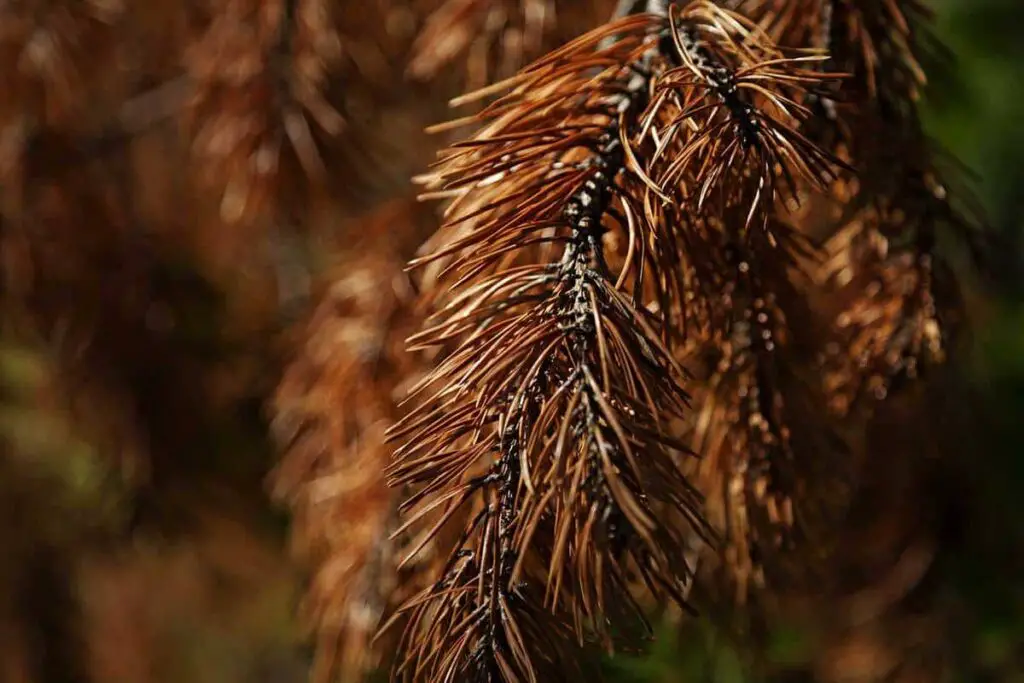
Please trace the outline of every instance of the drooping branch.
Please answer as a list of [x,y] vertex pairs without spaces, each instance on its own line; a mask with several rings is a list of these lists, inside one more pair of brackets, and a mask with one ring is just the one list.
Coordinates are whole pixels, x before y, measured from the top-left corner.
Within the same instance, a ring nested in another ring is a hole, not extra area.
[[821,258],[818,248],[794,227],[800,216],[794,212],[810,193],[823,191],[846,168],[844,163],[806,137],[803,129],[813,115],[806,103],[837,77],[813,66],[823,60],[823,55],[787,56],[752,22],[707,2],[669,8],[671,33],[665,47],[676,52],[680,64],[657,82],[644,126],[655,147],[649,169],[650,194],[676,192],[677,206],[657,206],[661,223],[676,224],[684,286],[678,324],[686,330],[676,355],[705,382],[694,393],[702,411],[690,424],[691,445],[703,458],[692,470],[715,522],[726,538],[725,563],[738,598],[745,601],[750,586],[762,584],[763,563],[774,564],[792,551],[796,540],[806,541],[822,512],[818,500],[807,494],[826,471],[845,476],[845,452],[832,432],[815,390],[807,386],[803,357],[814,357],[813,339],[819,327],[806,301],[811,283],[807,271]]
[[[531,66],[507,85],[512,91],[482,111],[483,130],[445,155],[430,184],[453,198],[442,227],[417,265],[430,265],[424,278],[437,314],[412,345],[448,349],[428,380],[434,395],[395,428],[403,442],[392,470],[396,481],[420,489],[406,504],[410,522],[442,505],[447,520],[466,504],[471,510],[463,540],[437,586],[412,602],[404,674],[439,681],[458,672],[472,680],[511,680],[564,675],[571,663],[565,631],[572,628],[582,640],[592,627],[605,632],[606,611],[624,609],[643,619],[630,579],[639,576],[648,589],[683,604],[690,573],[686,552],[691,533],[703,533],[696,493],[681,477],[669,453],[681,448],[669,429],[685,403],[680,371],[657,331],[661,324],[623,289],[643,292],[648,273],[657,273],[657,226],[643,223],[642,186],[624,141],[634,135],[649,97],[654,33],[660,25],[649,17],[630,17],[585,36]],[[603,237],[611,230],[629,242],[613,272]],[[680,511],[675,525],[665,523],[660,506]],[[610,47],[598,47],[609,34],[620,36]]]
[[[540,662],[565,666],[561,632],[570,625],[581,642],[595,631],[608,649],[616,645],[607,623],[645,625],[644,600],[650,595],[686,608],[693,538],[709,536],[699,512],[701,499],[677,467],[688,451],[678,436],[688,398],[680,385],[685,377],[669,343],[685,340],[690,293],[686,265],[734,240],[763,257],[787,259],[792,240],[768,221],[777,200],[792,199],[796,176],[824,184],[837,162],[796,133],[799,92],[825,77],[801,71],[756,31],[706,2],[685,9],[627,17],[573,41],[498,86],[460,99],[460,104],[507,91],[472,120],[483,125],[471,140],[452,146],[426,181],[433,197],[449,198],[444,224],[416,262],[434,316],[410,343],[442,352],[431,376],[413,394],[430,396],[393,430],[401,445],[392,470],[395,482],[415,488],[404,510],[409,524],[444,510],[424,542],[464,509],[470,523],[440,583],[410,603],[405,674],[437,681],[458,673],[486,680],[530,677]],[[553,634],[519,647],[518,618]],[[555,621],[541,625],[533,612],[538,594]],[[495,603],[520,607],[518,616],[496,609]],[[712,222],[708,206],[720,211],[725,223]],[[461,600],[456,614],[449,598],[454,592]]]
[[272,496],[293,514],[292,547],[311,573],[301,615],[314,636],[317,644],[312,681],[359,680],[382,664],[390,664],[388,642],[372,642],[378,628],[392,613],[397,604],[427,581],[429,560],[398,570],[404,538],[388,538],[397,526],[397,508],[401,492],[388,488],[385,474],[392,452],[384,433],[396,416],[395,394],[398,386],[413,379],[420,370],[418,359],[403,353],[403,339],[415,324],[413,288],[402,268],[411,250],[435,224],[412,199],[392,203],[357,221],[345,232],[355,244],[322,278],[327,282],[312,314],[297,329],[295,350],[276,391],[272,407],[272,433],[284,456],[270,479]]
[[264,212],[276,213],[288,172],[281,167],[291,160],[313,181],[323,181],[325,174],[320,139],[338,137],[345,121],[326,97],[328,78],[343,64],[342,44],[329,3],[319,0],[279,0],[264,3],[251,0],[225,0],[214,14],[204,36],[189,50],[187,64],[195,89],[186,109],[186,120],[193,136],[193,148],[202,180],[219,191],[221,219],[232,225]]

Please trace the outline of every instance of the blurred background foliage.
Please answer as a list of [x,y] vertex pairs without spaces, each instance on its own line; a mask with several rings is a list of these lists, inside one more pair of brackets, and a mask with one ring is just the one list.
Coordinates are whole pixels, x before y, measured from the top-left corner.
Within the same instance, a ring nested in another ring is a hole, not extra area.
[[[44,349],[0,346],[0,424],[9,457],[0,459],[0,680],[26,683],[42,671],[46,683],[90,681],[117,683],[291,683],[305,680],[310,656],[295,615],[302,580],[286,557],[287,520],[266,501],[263,479],[274,458],[263,438],[262,407],[256,403],[209,416],[202,439],[180,435],[179,485],[161,499],[166,509],[140,511],[123,488],[124,474],[112,472],[55,405],[54,362]],[[995,296],[967,291],[976,320],[969,361],[954,371],[963,374],[957,395],[939,397],[965,418],[978,421],[969,441],[947,444],[954,455],[937,473],[936,497],[942,497],[942,534],[927,581],[910,593],[925,592],[927,607],[890,626],[898,637],[922,640],[922,662],[887,661],[883,646],[894,635],[885,630],[832,643],[824,628],[797,608],[756,635],[702,605],[703,617],[680,626],[667,620],[649,653],[607,661],[610,679],[624,683],[694,683],[934,681],[1024,683],[1024,295],[1024,3],[1020,0],[931,0],[937,11],[936,31],[955,55],[955,79],[931,84],[926,121],[935,139],[975,173],[974,188],[1001,238]],[[212,354],[231,340],[210,339],[202,321],[190,312],[177,331]],[[940,678],[914,674],[939,656],[951,662]],[[75,649],[75,653],[55,652],[28,642],[40,636]],[[201,486],[187,476],[198,468],[208,468]],[[78,632],[59,635],[68,623],[85,624]],[[259,365],[259,358],[244,358],[242,372]],[[802,595],[805,602],[830,599],[824,595]],[[74,576],[71,587],[55,566]]]

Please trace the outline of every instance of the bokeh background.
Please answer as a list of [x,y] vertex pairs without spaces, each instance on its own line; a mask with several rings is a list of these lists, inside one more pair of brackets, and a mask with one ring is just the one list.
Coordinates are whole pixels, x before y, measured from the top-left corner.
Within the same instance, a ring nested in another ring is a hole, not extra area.
[[[147,508],[127,503],[121,482],[137,475],[130,452],[113,472],[94,436],[104,434],[103,416],[94,416],[87,434],[53,409],[54,365],[44,352],[9,343],[0,350],[0,428],[8,445],[0,469],[0,681],[51,683],[291,683],[306,680],[310,653],[296,615],[303,577],[287,556],[288,518],[266,500],[264,481],[276,458],[265,438],[264,407],[258,400],[234,402],[192,433],[176,434],[168,427],[162,448],[176,457],[160,495],[140,496]],[[968,438],[944,445],[952,454],[905,505],[932,510],[926,569],[915,573],[915,546],[851,578],[854,596],[825,610],[846,615],[844,625],[822,622],[818,607],[827,595],[794,596],[786,617],[757,634],[710,609],[699,621],[665,625],[651,652],[606,663],[612,680],[639,683],[755,681],[861,683],[888,681],[1024,683],[1024,40],[1024,3],[1019,0],[931,0],[937,12],[936,30],[955,56],[954,79],[930,84],[926,124],[938,142],[973,171],[972,185],[1000,239],[992,282],[968,282],[967,294],[975,324],[968,355],[951,371],[960,377],[955,394],[938,397],[975,427]],[[178,341],[215,353],[204,310],[190,311]],[[242,355],[223,376],[245,375],[260,358]],[[872,528],[851,537],[851,545],[884,535],[884,529]],[[129,541],[109,530],[132,528]],[[210,318],[218,304],[210,293]]]

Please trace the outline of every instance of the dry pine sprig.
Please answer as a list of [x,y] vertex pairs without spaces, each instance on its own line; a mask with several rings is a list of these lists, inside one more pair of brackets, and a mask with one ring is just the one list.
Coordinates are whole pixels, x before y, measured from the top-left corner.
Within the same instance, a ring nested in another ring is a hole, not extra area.
[[201,181],[217,190],[222,221],[231,224],[265,213],[279,212],[284,180],[291,177],[281,165],[294,161],[310,178],[323,182],[326,171],[320,148],[322,139],[339,136],[345,121],[326,95],[329,81],[343,62],[344,53],[331,3],[320,0],[277,0],[269,3],[252,0],[219,0],[205,32],[186,55],[187,66],[195,88],[185,110]]
[[[746,20],[707,4],[693,3],[673,23],[673,41],[684,56],[683,67],[667,74],[665,91],[684,83],[688,99],[665,97],[664,130],[655,153],[655,184],[680,183],[692,207],[661,218],[684,223],[680,261],[687,276],[682,314],[688,333],[677,356],[706,380],[695,396],[701,411],[690,431],[691,446],[705,458],[696,473],[699,488],[708,495],[708,512],[725,537],[724,558],[738,600],[745,600],[751,580],[761,585],[765,558],[792,544],[794,536],[808,536],[821,522],[820,500],[809,500],[806,491],[821,484],[819,473],[835,470],[845,451],[815,406],[817,397],[796,366],[817,326],[805,301],[809,281],[803,269],[818,256],[812,243],[793,227],[787,209],[797,207],[808,193],[821,191],[845,165],[813,144],[800,129],[812,115],[807,103],[836,78],[813,68],[822,61],[819,54],[788,56]],[[670,154],[669,140],[687,127],[696,129]]]
[[[411,347],[442,350],[432,373],[412,393],[422,402],[391,430],[402,443],[391,468],[392,481],[415,489],[403,506],[405,525],[438,516],[420,538],[426,543],[460,513],[467,516],[461,540],[436,582],[403,606],[409,617],[398,676],[406,680],[550,680],[566,677],[573,653],[568,631],[582,644],[595,634],[610,649],[631,618],[645,626],[644,600],[651,594],[685,608],[695,549],[708,535],[699,496],[677,466],[689,450],[680,439],[687,398],[670,340],[686,339],[687,284],[676,265],[710,257],[738,273],[753,259],[785,259],[792,239],[771,219],[777,207],[796,200],[799,185],[821,186],[835,176],[838,163],[796,130],[807,111],[798,100],[827,76],[802,68],[803,57],[785,57],[752,24],[705,1],[679,9],[627,17],[590,32],[522,70],[517,76],[460,101],[506,92],[472,119],[482,126],[470,140],[454,145],[425,180],[432,196],[449,197],[444,224],[417,261],[432,314]],[[717,308],[707,335],[729,330],[720,308],[731,292],[707,278],[705,308]],[[740,278],[739,296],[753,300],[763,293],[755,277]]]
[[292,544],[297,554],[312,573],[302,611],[305,623],[317,636],[317,649],[311,680],[321,683],[338,680],[359,681],[386,660],[386,642],[372,643],[375,633],[403,596],[416,586],[428,562],[398,571],[402,540],[390,538],[397,525],[398,491],[388,488],[385,472],[393,450],[385,441],[385,431],[397,416],[396,395],[401,384],[413,380],[418,372],[418,360],[403,353],[403,341],[413,321],[413,291],[402,264],[424,232],[421,208],[415,202],[398,200],[354,222],[343,232],[354,242],[353,249],[321,278],[327,282],[310,317],[299,326],[294,355],[277,388],[272,407],[272,434],[284,454],[270,481],[273,498],[289,507],[293,518]]

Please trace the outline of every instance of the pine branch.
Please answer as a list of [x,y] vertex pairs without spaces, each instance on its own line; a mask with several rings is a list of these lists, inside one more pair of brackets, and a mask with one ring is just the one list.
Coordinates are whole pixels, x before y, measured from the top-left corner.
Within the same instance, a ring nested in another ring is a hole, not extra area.
[[698,470],[702,490],[710,494],[712,508],[720,511],[717,527],[727,535],[726,559],[740,599],[744,600],[750,578],[761,583],[762,565],[771,555],[790,554],[798,537],[811,545],[807,537],[842,506],[838,498],[822,509],[811,490],[837,491],[828,479],[842,480],[849,470],[843,463],[847,453],[820,410],[821,403],[799,375],[819,327],[806,301],[810,285],[805,268],[820,258],[816,247],[791,225],[799,215],[786,216],[811,191],[822,191],[848,166],[807,139],[800,130],[813,115],[806,104],[836,77],[802,64],[815,65],[814,57],[788,58],[756,27],[711,5],[694,3],[682,11],[670,7],[673,45],[681,57],[681,66],[667,74],[654,96],[656,150],[651,178],[655,187],[679,186],[681,210],[665,210],[660,222],[683,224],[674,236],[681,244],[683,346],[679,354],[691,366],[709,363],[712,387],[699,393],[704,409],[693,430],[694,448],[708,459]]
[[[536,621],[537,598],[583,642],[594,630],[609,650],[616,644],[608,625],[646,624],[643,603],[649,594],[686,608],[692,537],[709,535],[699,514],[700,498],[678,469],[677,459],[688,451],[675,433],[688,399],[680,384],[685,376],[665,341],[685,338],[686,270],[672,267],[737,242],[758,258],[786,258],[783,232],[769,230],[777,196],[794,200],[796,177],[822,185],[834,177],[838,162],[795,132],[802,91],[826,77],[798,69],[799,59],[785,59],[753,27],[707,3],[694,3],[681,12],[625,17],[556,50],[508,81],[458,100],[462,104],[508,90],[473,119],[483,125],[474,137],[445,153],[427,181],[431,197],[451,198],[442,227],[413,266],[426,267],[423,287],[435,313],[422,332],[411,339],[412,348],[438,348],[443,354],[433,372],[412,395],[428,397],[392,430],[405,443],[397,450],[392,479],[417,491],[402,507],[410,523],[439,508],[443,517],[423,541],[466,506],[471,522],[439,583],[408,604],[405,676],[441,681],[457,674],[479,680],[508,680],[534,677],[540,662],[565,666],[560,641],[564,625]],[[519,618],[551,634],[520,645]],[[726,221],[713,223],[711,205]]]
[[323,182],[326,172],[318,137],[336,138],[345,126],[344,119],[325,97],[326,80],[343,62],[342,44],[329,5],[322,0],[278,0],[266,4],[249,0],[225,0],[201,39],[191,48],[186,61],[196,89],[186,108],[186,119],[194,137],[193,147],[203,180],[219,191],[221,220],[229,224],[245,221],[266,210],[273,214],[280,210],[285,179],[291,176],[283,166],[293,161],[314,182]]
[[396,417],[395,392],[419,372],[416,359],[402,354],[402,341],[414,320],[410,283],[401,269],[409,248],[433,222],[422,220],[417,206],[399,200],[354,223],[348,234],[358,240],[350,252],[321,278],[329,283],[310,316],[298,328],[294,356],[279,383],[274,397],[272,432],[284,456],[270,479],[274,498],[290,507],[293,517],[292,547],[313,573],[302,610],[305,623],[315,634],[317,645],[312,677],[314,681],[357,680],[389,660],[385,642],[371,643],[377,630],[404,598],[421,586],[429,561],[399,571],[403,538],[388,538],[397,527],[398,491],[389,490],[384,473],[393,451],[385,442],[384,432]]
[[[656,590],[682,603],[688,576],[684,550],[688,529],[664,527],[650,509],[659,502],[683,511],[688,525],[696,525],[696,499],[663,449],[678,448],[664,429],[685,401],[670,354],[655,335],[651,320],[615,285],[619,275],[641,272],[639,248],[618,274],[611,273],[601,244],[602,224],[615,196],[633,217],[642,213],[626,189],[615,182],[628,163],[622,141],[647,103],[647,79],[635,79],[635,67],[651,47],[643,40],[649,20],[629,18],[585,36],[530,67],[509,84],[513,90],[481,113],[485,126],[473,141],[449,151],[430,183],[457,197],[429,255],[416,263],[441,269],[429,276],[438,313],[426,330],[412,339],[413,347],[454,345],[429,379],[437,392],[394,429],[403,442],[392,470],[395,481],[421,489],[405,506],[410,521],[441,504],[448,518],[466,503],[474,509],[462,543],[436,587],[410,604],[406,670],[411,679],[442,680],[456,673],[473,680],[533,679],[543,670],[565,671],[564,632],[569,624],[537,619],[544,602],[559,614],[573,614],[579,638],[584,622],[602,627],[604,605],[636,603],[626,589],[628,564]],[[604,37],[617,33],[621,38],[611,47],[590,57]],[[646,226],[638,226],[630,239],[647,244]],[[637,191],[643,186],[627,175],[620,180]]]

